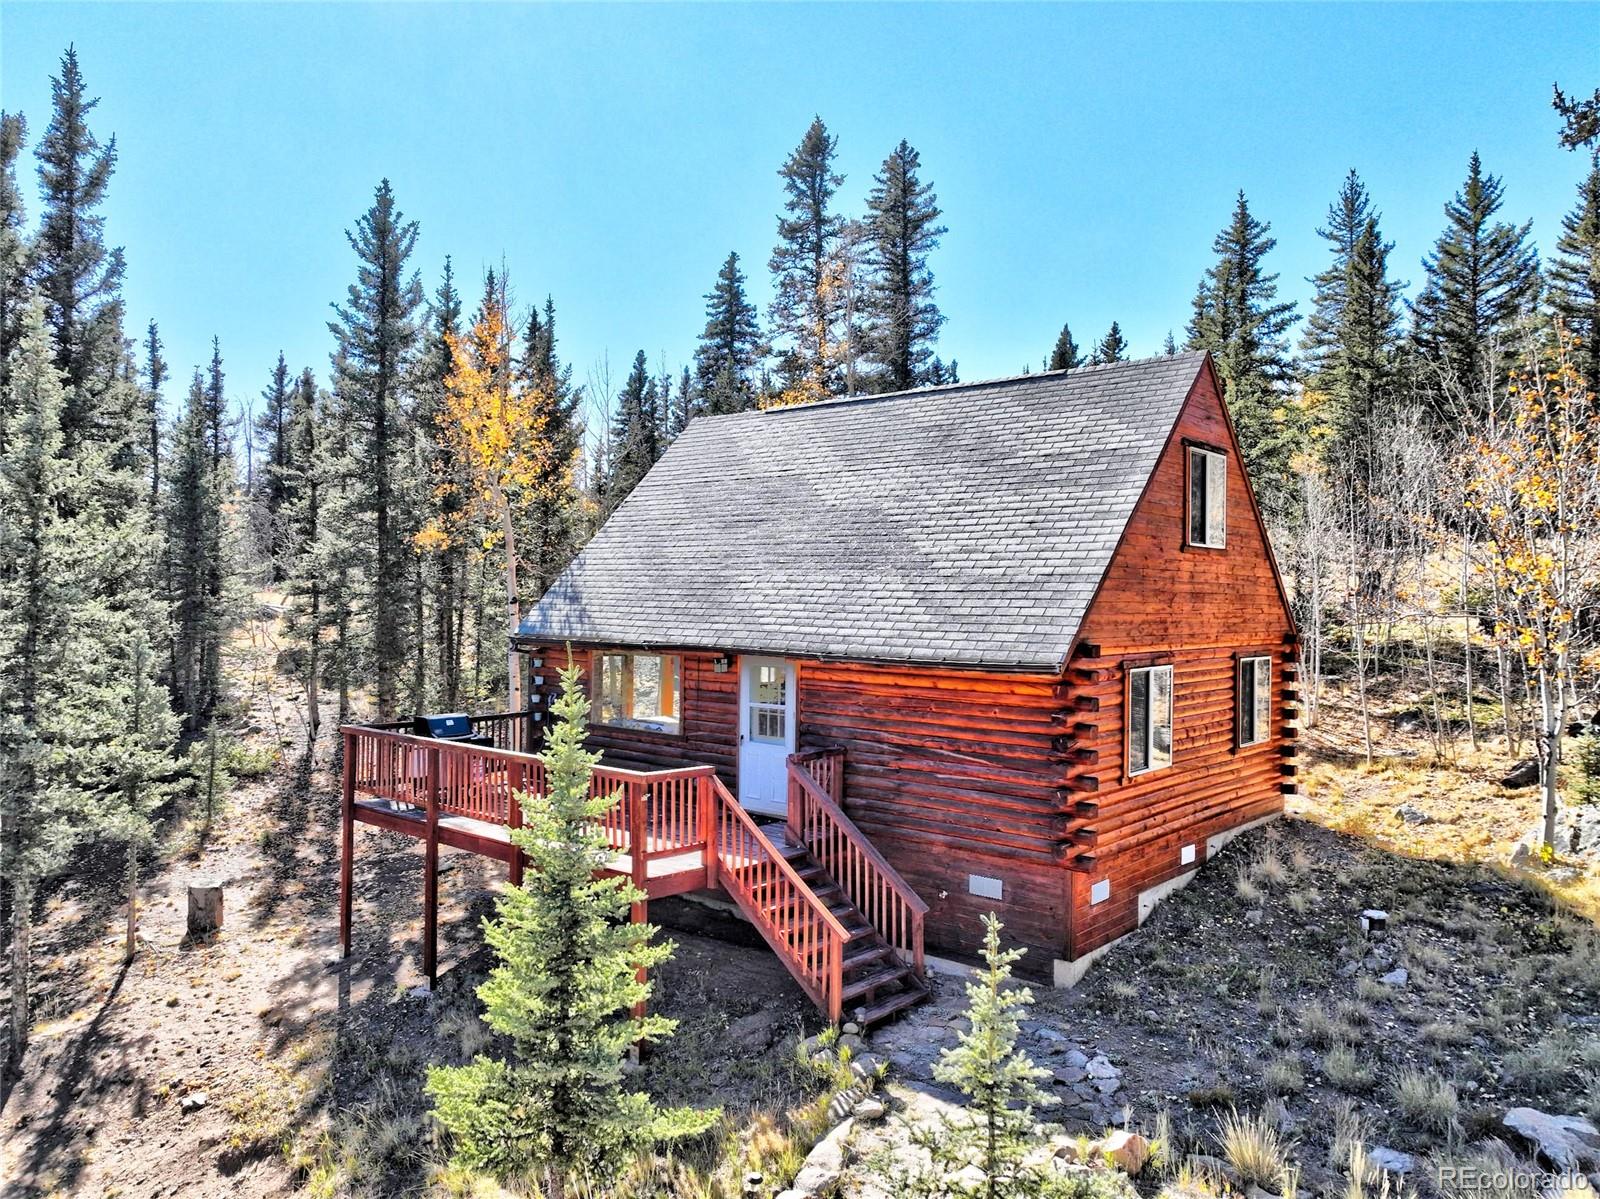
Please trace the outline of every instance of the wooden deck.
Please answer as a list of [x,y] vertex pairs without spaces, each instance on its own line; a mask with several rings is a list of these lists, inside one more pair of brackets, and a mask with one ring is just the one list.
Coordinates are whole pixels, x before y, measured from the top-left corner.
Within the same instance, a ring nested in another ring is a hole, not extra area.
[[[838,804],[842,757],[837,753],[796,754],[789,764],[789,819],[784,825],[759,826],[706,764],[646,772],[597,765],[590,794],[614,799],[598,822],[612,855],[602,874],[628,877],[646,899],[634,906],[633,919],[646,920],[648,900],[702,890],[721,889],[734,900],[825,1015],[837,1022],[847,1002],[862,1001],[855,1018],[871,1023],[922,999],[924,904],[846,817]],[[418,838],[425,844],[423,968],[432,981],[437,973],[438,849],[444,845],[507,863],[511,884],[519,885],[527,862],[510,835],[522,822],[521,795],[542,793],[545,781],[543,761],[524,751],[530,728],[526,717],[500,714],[472,719],[496,741],[488,748],[410,735],[401,726],[345,726],[341,876],[341,940],[347,955],[352,937],[354,826],[362,823]]]

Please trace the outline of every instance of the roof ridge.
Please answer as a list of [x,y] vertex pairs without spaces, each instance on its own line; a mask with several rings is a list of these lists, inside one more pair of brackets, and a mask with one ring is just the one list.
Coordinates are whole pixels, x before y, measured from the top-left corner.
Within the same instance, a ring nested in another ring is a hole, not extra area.
[[1119,371],[1169,361],[1177,361],[1205,356],[1205,350],[1183,350],[1173,354],[1160,353],[1137,359],[1130,359],[1109,363],[1087,364],[1074,368],[1049,371],[1025,371],[1017,374],[972,381],[929,385],[892,392],[832,397],[814,402],[750,409],[741,412],[703,415],[696,420],[720,420],[734,417],[771,416],[829,408],[911,398],[959,390],[973,390],[1030,380],[1041,380]]

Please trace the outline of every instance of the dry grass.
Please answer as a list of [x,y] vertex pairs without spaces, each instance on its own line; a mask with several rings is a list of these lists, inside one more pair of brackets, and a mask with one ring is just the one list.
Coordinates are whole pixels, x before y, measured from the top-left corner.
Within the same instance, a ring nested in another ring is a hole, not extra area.
[[1408,1123],[1420,1130],[1440,1135],[1448,1134],[1457,1124],[1461,1110],[1459,1096],[1453,1084],[1429,1072],[1408,1068],[1401,1071],[1392,1085],[1390,1094],[1399,1112]]
[[1245,1187],[1256,1185],[1274,1193],[1282,1193],[1282,1187],[1290,1176],[1289,1145],[1265,1114],[1251,1114],[1232,1111],[1223,1116],[1219,1129],[1218,1140],[1222,1155]]
[[1322,1063],[1323,1074],[1332,1086],[1341,1091],[1349,1093],[1362,1093],[1371,1089],[1376,1078],[1372,1067],[1363,1062],[1354,1049],[1345,1044],[1335,1044],[1324,1056]]

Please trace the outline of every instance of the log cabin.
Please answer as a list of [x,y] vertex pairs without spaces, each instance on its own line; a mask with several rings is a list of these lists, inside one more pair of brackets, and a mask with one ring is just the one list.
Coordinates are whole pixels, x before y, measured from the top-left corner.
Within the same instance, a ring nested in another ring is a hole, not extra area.
[[[542,727],[564,663],[579,665],[593,706],[590,747],[601,751],[601,785],[618,787],[617,866],[650,895],[696,893],[732,899],[831,1018],[882,1019],[921,998],[925,953],[970,961],[989,911],[1003,919],[1006,939],[1028,951],[1018,972],[1069,986],[1107,945],[1136,929],[1162,894],[1188,880],[1232,834],[1278,814],[1294,787],[1296,626],[1209,356],[1189,354],[694,420],[523,620],[514,646],[523,654],[521,732],[497,735],[502,767],[433,766],[440,778],[531,781]],[[376,823],[395,818],[361,809],[416,798],[439,781],[363,745],[347,742],[346,811]],[[439,819],[515,822],[515,802],[444,798]]]

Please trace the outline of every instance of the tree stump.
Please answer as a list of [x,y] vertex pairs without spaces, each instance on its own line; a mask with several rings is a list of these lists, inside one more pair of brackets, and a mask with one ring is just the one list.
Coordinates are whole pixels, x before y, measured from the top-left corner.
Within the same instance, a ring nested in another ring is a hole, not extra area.
[[222,884],[208,881],[192,883],[188,886],[187,931],[190,937],[199,939],[211,936],[224,926],[224,889]]

